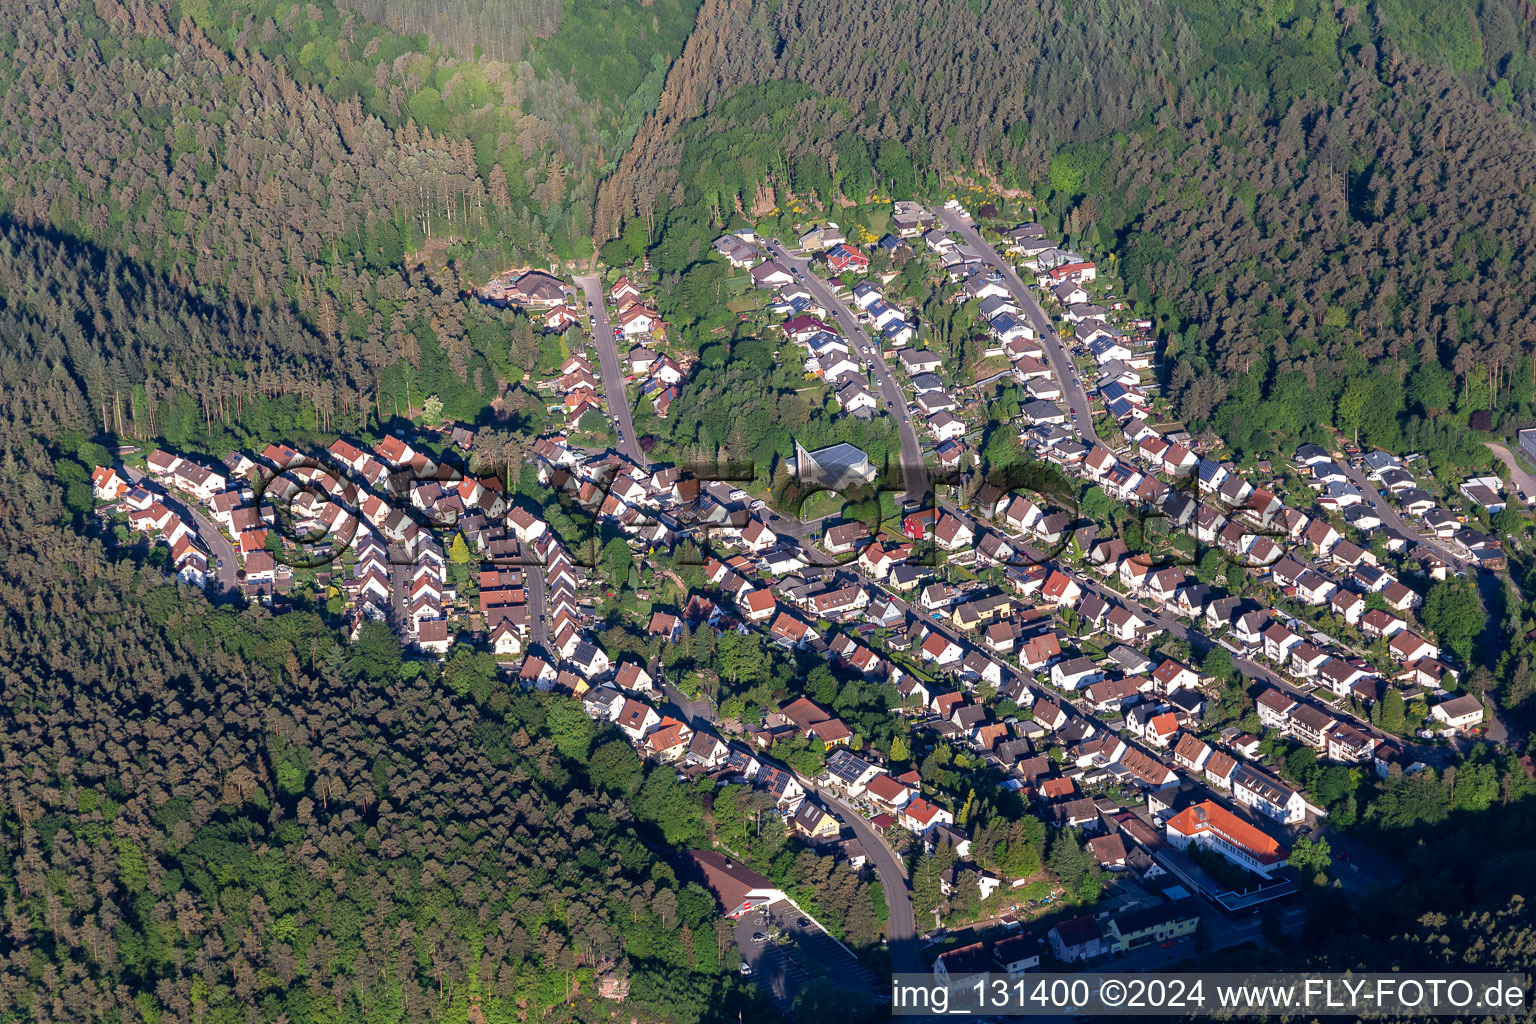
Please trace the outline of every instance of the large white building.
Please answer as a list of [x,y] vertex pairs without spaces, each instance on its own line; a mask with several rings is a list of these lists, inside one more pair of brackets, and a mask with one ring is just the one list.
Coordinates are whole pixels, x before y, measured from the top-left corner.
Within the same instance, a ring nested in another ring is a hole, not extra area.
[[810,453],[797,442],[793,473],[804,484],[836,492],[874,482],[877,475],[866,454],[851,444],[843,442]]
[[1288,853],[1278,842],[1259,829],[1212,801],[1204,801],[1188,807],[1171,817],[1165,825],[1165,834],[1171,845],[1182,851],[1192,844],[1201,849],[1214,851],[1233,863],[1265,877],[1287,864]]

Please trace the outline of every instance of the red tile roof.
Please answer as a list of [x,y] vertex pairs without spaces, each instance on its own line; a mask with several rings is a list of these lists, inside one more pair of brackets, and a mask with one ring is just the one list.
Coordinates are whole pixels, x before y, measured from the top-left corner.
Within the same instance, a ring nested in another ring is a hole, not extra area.
[[1269,835],[1212,801],[1205,801],[1186,808],[1167,821],[1167,828],[1190,837],[1203,832],[1214,832],[1231,845],[1244,849],[1262,864],[1274,864],[1286,859],[1287,851]]

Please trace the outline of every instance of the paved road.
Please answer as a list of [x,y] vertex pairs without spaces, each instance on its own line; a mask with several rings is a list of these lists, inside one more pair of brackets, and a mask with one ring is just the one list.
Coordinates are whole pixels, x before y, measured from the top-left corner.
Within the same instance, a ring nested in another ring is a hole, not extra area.
[[1384,524],[1392,527],[1422,544],[1455,568],[1464,573],[1477,572],[1476,568],[1436,538],[1426,537],[1407,522],[1364,474],[1346,460],[1336,462],[1344,474],[1359,491],[1370,508],[1375,511]]
[[916,936],[914,913],[904,864],[863,816],[829,790],[819,788],[815,791],[831,812],[844,826],[852,829],[862,845],[882,884],[889,912],[886,924],[886,934],[893,972],[919,972],[925,970]]
[[548,618],[545,567],[536,563],[536,556],[525,544],[522,548],[524,555],[523,560],[524,586],[529,618],[530,642],[539,646],[544,654],[549,654]]
[[[205,516],[195,507],[189,506],[167,493],[161,501],[191,526],[204,549],[218,561],[210,576],[208,591],[239,592],[237,574],[239,563],[234,546],[217,525]],[[132,483],[136,484],[148,478],[145,472],[135,467],[125,466],[124,473]]]
[[391,625],[402,639],[407,639],[414,632],[411,628],[409,584],[414,560],[406,550],[397,544],[389,543],[386,548],[391,589]]
[[593,318],[591,329],[598,352],[605,395],[611,416],[615,418],[620,439],[617,450],[642,467],[648,463],[636,437],[624,382],[623,365],[612,330],[606,307],[606,297],[600,277],[596,274],[575,277],[575,282],[584,292]]
[[984,238],[972,221],[950,209],[938,207],[936,211],[947,229],[956,233],[980,253],[985,263],[999,271],[1014,300],[1038,335],[1069,409],[1077,415],[1075,423],[1085,441],[1101,445],[1105,443],[1096,436],[1088,396],[1082,385],[1074,382],[1074,367],[1064,345],[1035,296],[1033,288],[1021,280],[1011,265]]
[[[1463,575],[1475,580],[1485,613],[1485,627],[1479,640],[1483,660],[1491,665],[1497,662],[1503,641],[1502,616],[1495,611],[1502,607],[1504,599],[1503,582],[1506,576],[1466,560],[1437,538],[1427,537],[1410,526],[1363,473],[1346,461],[1339,461],[1339,465],[1346,476],[1359,490],[1366,503],[1376,512],[1385,525],[1391,526],[1428,548]],[[1495,743],[1508,742],[1508,730],[1493,699],[1489,697],[1487,702],[1492,712],[1487,737]],[[1497,455],[1502,446],[1489,444]]]
[[908,500],[920,500],[928,491],[927,473],[920,443],[908,409],[906,399],[884,358],[881,348],[869,335],[846,304],[832,293],[831,289],[810,271],[810,261],[792,256],[782,246],[769,242],[769,248],[777,261],[793,272],[797,272],[800,280],[825,308],[829,310],[839,330],[859,351],[855,358],[869,363],[874,371],[881,395],[889,413],[897,419],[902,447],[901,463],[906,492],[902,497]]

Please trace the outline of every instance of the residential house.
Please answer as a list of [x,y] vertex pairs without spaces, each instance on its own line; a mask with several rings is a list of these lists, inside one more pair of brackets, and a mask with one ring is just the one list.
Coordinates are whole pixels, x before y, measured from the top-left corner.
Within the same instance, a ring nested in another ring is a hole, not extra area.
[[1111,871],[1125,870],[1127,853],[1124,840],[1118,833],[1095,837],[1088,842],[1088,848],[1096,863],[1103,869]]
[[1412,663],[1424,658],[1439,658],[1441,652],[1434,644],[1415,633],[1404,629],[1392,636],[1388,646],[1390,655],[1399,662]]
[[937,631],[931,631],[921,644],[920,653],[923,659],[934,663],[942,667],[950,665],[960,660],[964,650],[956,643]]
[[758,787],[766,790],[774,797],[779,808],[789,813],[793,812],[805,798],[805,790],[790,771],[771,765],[762,765],[757,773],[756,779]]
[[1040,969],[1042,948],[1045,941],[1045,935],[1040,929],[1036,928],[1000,940],[992,947],[992,963],[990,970],[1015,978]]
[[985,983],[992,966],[992,961],[986,950],[986,942],[979,941],[942,953],[936,958],[933,965],[933,976],[936,984],[954,992],[966,991]]
[[1099,922],[1089,915],[1083,915],[1057,923],[1048,931],[1048,938],[1054,955],[1060,962],[1069,963],[1094,958],[1104,952],[1103,937]]
[[1213,753],[1212,748],[1193,733],[1187,732],[1180,736],[1172,752],[1175,763],[1192,772],[1198,774],[1203,772]]
[[1172,742],[1180,727],[1177,715],[1171,711],[1166,711],[1155,715],[1147,721],[1144,737],[1149,744],[1159,748],[1167,748]]
[[655,692],[654,680],[642,664],[632,661],[625,661],[620,663],[615,673],[614,682],[622,689],[629,692],[650,693]]
[[1079,657],[1068,661],[1059,662],[1051,667],[1050,676],[1052,685],[1061,690],[1078,690],[1103,678],[1103,673],[1097,664],[1085,657]]
[[1436,704],[1430,710],[1431,718],[1453,732],[1467,732],[1480,725],[1484,717],[1484,707],[1477,696],[1469,694],[1464,694]]
[[645,737],[642,746],[647,755],[662,763],[671,763],[684,757],[693,738],[693,731],[687,724],[666,716]]
[[719,737],[709,732],[696,731],[689,744],[685,759],[689,764],[701,766],[707,770],[713,770],[726,765],[731,750]]
[[1229,754],[1220,750],[1213,750],[1205,765],[1204,772],[1206,781],[1216,788],[1223,790],[1231,790],[1232,776],[1238,766],[1238,762]]
[[1300,794],[1276,778],[1250,765],[1238,765],[1231,778],[1232,793],[1235,800],[1283,824],[1293,824],[1304,820],[1306,812],[1305,802]]
[[661,716],[653,707],[630,698],[625,701],[615,722],[634,744],[639,744],[649,732],[657,727],[661,721]]
[[903,808],[899,820],[903,827],[916,834],[923,835],[936,826],[942,824],[953,824],[954,820],[953,814],[922,797],[912,798]]
[[1200,680],[1198,673],[1175,659],[1167,658],[1158,664],[1152,675],[1156,689],[1163,694],[1170,694],[1179,689],[1198,687]]
[[825,809],[810,799],[805,799],[787,821],[793,832],[813,845],[837,838],[841,829],[840,822]]
[[899,813],[912,801],[917,797],[916,791],[889,775],[881,773],[871,778],[865,788],[865,794],[874,805],[892,813]]
[[1045,668],[1061,654],[1060,640],[1056,632],[1047,632],[1023,641],[1019,646],[1018,662],[1023,668],[1038,672]]
[[1133,747],[1129,747],[1120,759],[1120,763],[1130,774],[1133,782],[1143,789],[1158,790],[1177,784],[1177,775],[1153,755]]

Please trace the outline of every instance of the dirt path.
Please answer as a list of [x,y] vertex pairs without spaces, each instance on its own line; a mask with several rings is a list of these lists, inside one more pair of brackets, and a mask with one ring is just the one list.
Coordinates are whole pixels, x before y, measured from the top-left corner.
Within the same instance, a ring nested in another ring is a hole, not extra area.
[[1536,495],[1536,478],[1522,467],[1512,452],[1504,445],[1488,441],[1487,446],[1492,452],[1510,471],[1511,480],[1522,495],[1528,498]]

